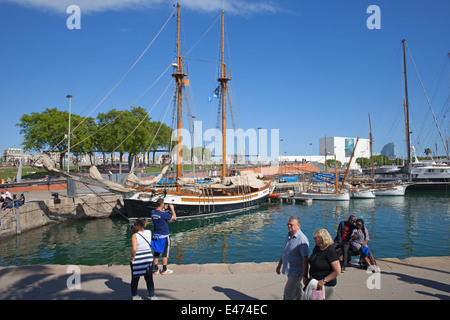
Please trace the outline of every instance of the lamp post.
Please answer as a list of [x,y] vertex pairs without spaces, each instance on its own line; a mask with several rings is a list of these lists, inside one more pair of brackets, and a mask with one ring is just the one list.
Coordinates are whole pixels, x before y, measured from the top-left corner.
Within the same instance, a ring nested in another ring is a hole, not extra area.
[[193,175],[195,179],[195,157],[194,153],[195,141],[195,120],[193,120],[197,117],[194,115],[190,115],[192,119],[192,126],[193,130],[192,137],[192,145],[191,162],[193,170]]
[[65,97],[69,99],[69,116],[68,133],[68,154],[67,167],[67,171],[69,174],[70,162],[70,138],[71,132],[70,134],[71,124],[71,103],[72,95],[68,95]]
[[280,162],[279,164],[281,173],[282,175],[282,144],[281,144],[283,141],[283,139],[280,139],[280,159],[279,163]]

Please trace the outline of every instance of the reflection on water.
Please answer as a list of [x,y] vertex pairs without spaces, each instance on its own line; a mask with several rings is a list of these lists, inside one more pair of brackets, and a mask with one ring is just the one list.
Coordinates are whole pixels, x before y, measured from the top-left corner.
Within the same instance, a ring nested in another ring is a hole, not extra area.
[[[400,197],[379,197],[375,199],[360,199],[342,202],[314,201],[312,205],[268,203],[248,212],[219,217],[174,222],[170,224],[172,239],[172,248],[169,262],[179,264],[202,263],[225,263],[278,261],[287,231],[288,216],[297,215],[301,220],[301,229],[309,239],[311,252],[314,244],[312,233],[319,228],[326,228],[333,237],[340,221],[345,220],[351,214],[363,219],[370,235],[369,244],[376,258],[386,257],[433,256],[450,255],[449,234],[450,228],[450,196],[444,193],[415,193]],[[53,264],[80,264],[87,265],[110,264],[126,265],[130,256],[131,238],[128,221],[115,219],[90,220],[89,221],[73,222],[43,227],[0,241],[0,265]]]

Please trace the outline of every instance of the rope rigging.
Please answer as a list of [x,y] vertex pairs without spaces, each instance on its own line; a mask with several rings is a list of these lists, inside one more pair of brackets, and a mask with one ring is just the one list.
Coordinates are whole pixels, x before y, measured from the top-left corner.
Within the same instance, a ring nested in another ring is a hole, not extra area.
[[406,45],[414,67],[418,77],[420,83],[424,93],[429,107],[431,112],[437,128],[441,139],[444,145],[445,150],[447,155],[447,158],[450,158],[449,152],[445,141],[443,137],[436,118],[434,113],[429,99],[423,84],[417,68],[408,45]]
[[[156,35],[141,54],[137,59],[122,77],[105,96],[94,108],[76,127],[70,131],[70,135],[94,112],[112,93],[134,68],[139,61],[141,60],[144,55],[149,49],[161,33],[168,23],[172,17],[176,10],[175,8],[171,13],[168,18],[163,25]],[[66,139],[64,138],[54,147],[49,151],[51,152],[60,144]]]

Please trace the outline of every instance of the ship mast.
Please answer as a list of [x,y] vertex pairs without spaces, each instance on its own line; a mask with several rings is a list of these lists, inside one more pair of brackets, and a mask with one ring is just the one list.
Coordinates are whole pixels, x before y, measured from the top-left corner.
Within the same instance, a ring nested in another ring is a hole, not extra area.
[[[182,58],[180,55],[180,35],[181,13],[180,5],[181,4],[177,3],[177,35],[176,50],[177,52],[176,63],[173,65],[176,69],[172,76],[175,80],[177,91],[176,97],[177,115],[177,175],[176,173],[177,179],[181,177],[181,145],[182,113],[182,100],[183,78],[188,75],[183,73],[183,63]],[[177,183],[177,192],[181,191],[180,187]]]
[[411,148],[410,135],[409,116],[409,112],[408,91],[407,80],[406,59],[406,40],[402,40],[403,48],[403,57],[404,71],[405,93],[405,103],[404,107],[405,111],[405,126],[406,130],[407,158],[406,166],[408,177],[409,177],[411,169]]
[[227,82],[232,79],[227,78],[226,70],[226,66],[224,62],[224,11],[222,11],[221,18],[221,66],[220,77],[217,79],[220,84],[221,90],[221,94],[222,102],[221,100],[222,108],[222,159],[223,157],[222,164],[222,177],[226,177],[226,104]]
[[373,189],[375,186],[375,178],[374,169],[373,152],[373,141],[371,124],[370,111],[368,115],[369,119],[370,137],[370,146],[371,164],[371,169],[372,185]]

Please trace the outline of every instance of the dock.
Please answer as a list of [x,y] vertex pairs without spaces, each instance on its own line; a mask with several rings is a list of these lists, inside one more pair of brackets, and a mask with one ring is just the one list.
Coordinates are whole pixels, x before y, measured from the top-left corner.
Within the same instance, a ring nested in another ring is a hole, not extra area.
[[[238,304],[250,299],[256,304],[270,304],[269,300],[282,300],[287,277],[276,273],[277,262],[249,263],[168,265],[175,272],[170,275],[157,275],[153,277],[158,300],[183,300],[165,310],[167,316],[180,314],[181,308],[188,305],[200,305],[212,300],[240,300],[233,303]],[[130,269],[129,265],[97,266],[32,265],[0,267],[0,300],[130,300]],[[442,257],[412,257],[404,259],[392,258],[380,258],[376,260],[380,270],[375,273],[358,268],[354,260],[346,272],[339,275],[333,300],[450,300],[450,256]],[[138,293],[146,300],[145,280],[140,279]],[[283,304],[283,308],[298,308],[298,304]],[[74,286],[77,273],[79,277],[79,286]],[[271,316],[276,314],[273,309]],[[260,302],[254,300],[265,300]],[[154,301],[148,303],[159,303]]]
[[279,202],[293,203],[291,204],[302,203],[309,205],[311,205],[313,201],[312,197],[297,194],[283,193],[277,198],[281,201]]

